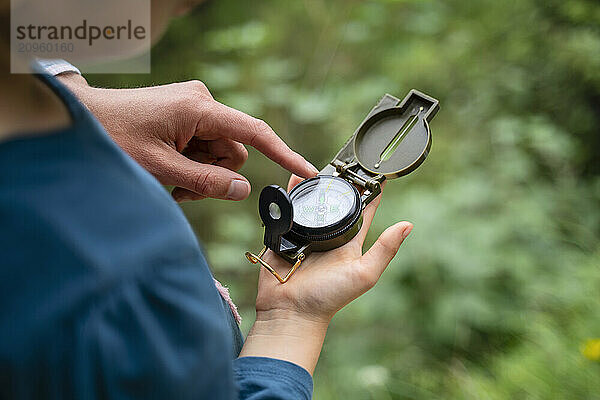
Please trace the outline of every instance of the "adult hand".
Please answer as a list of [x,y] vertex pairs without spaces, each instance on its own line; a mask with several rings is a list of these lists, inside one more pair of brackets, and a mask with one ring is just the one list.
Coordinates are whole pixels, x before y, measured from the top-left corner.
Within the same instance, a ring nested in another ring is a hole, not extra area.
[[[241,356],[259,355],[287,360],[298,364],[312,372],[316,364],[328,324],[335,313],[347,304],[374,286],[387,266],[396,254],[401,244],[411,231],[413,226],[408,222],[400,222],[387,228],[367,252],[363,255],[362,247],[380,200],[380,195],[365,208],[363,216],[363,224],[358,234],[344,246],[325,252],[311,253],[286,284],[282,284],[262,267],[260,272],[256,305],[256,321],[247,339]],[[281,276],[286,274],[292,266],[269,250],[263,257]],[[302,179],[292,176],[288,187],[288,191]]]
[[117,144],[127,152],[163,184],[176,186],[171,195],[178,201],[196,200],[208,197],[233,200],[243,200],[250,194],[250,185],[247,179],[236,172],[246,161],[248,154],[244,144],[252,146],[289,171],[304,177],[315,176],[318,170],[286,145],[265,122],[215,101],[206,86],[201,81],[192,81],[161,86],[133,89],[103,89],[90,87],[82,76],[71,73],[59,75],[59,79],[70,88],[100,121]]

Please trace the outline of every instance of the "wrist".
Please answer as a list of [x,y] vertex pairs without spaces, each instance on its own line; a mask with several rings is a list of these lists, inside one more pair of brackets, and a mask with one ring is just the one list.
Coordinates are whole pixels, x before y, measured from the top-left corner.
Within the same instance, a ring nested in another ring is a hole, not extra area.
[[56,76],[57,79],[66,86],[72,91],[75,92],[81,90],[85,88],[90,88],[85,78],[81,75],[75,72],[65,72]]
[[56,76],[56,78],[72,92],[84,106],[88,108],[100,121],[106,128],[105,122],[102,117],[101,109],[100,105],[102,104],[102,91],[106,89],[97,88],[90,86],[86,80],[82,75],[72,72],[67,72]]
[[90,86],[86,80],[82,75],[72,72],[68,72],[62,73],[55,77],[72,92],[79,100],[83,104],[94,113],[92,101],[98,97],[96,91],[101,90]]
[[285,322],[291,324],[304,326],[305,328],[311,327],[317,329],[327,328],[332,318],[322,317],[315,314],[280,308],[276,308],[274,309],[267,309],[263,310],[259,309],[256,310],[256,321],[267,322],[272,324]]
[[312,375],[319,357],[329,322],[325,320],[315,319],[296,312],[284,310],[271,310],[267,311],[258,311],[255,323],[247,337],[239,357],[256,356],[280,359],[292,362],[304,368]]

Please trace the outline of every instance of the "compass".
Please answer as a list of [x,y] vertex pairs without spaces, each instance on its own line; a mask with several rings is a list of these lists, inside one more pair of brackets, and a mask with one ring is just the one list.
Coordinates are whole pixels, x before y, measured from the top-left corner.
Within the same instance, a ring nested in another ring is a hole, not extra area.
[[[269,185],[262,190],[259,199],[259,214],[265,227],[264,248],[258,255],[247,252],[246,257],[254,264],[259,263],[268,270],[282,283],[287,282],[303,261],[312,252],[327,251],[344,245],[356,235],[361,227],[363,209],[381,193],[381,184],[387,179],[392,179],[408,174],[421,165],[429,153],[431,146],[431,131],[428,125],[439,109],[439,101],[414,89],[402,101],[387,93],[370,112],[331,162],[323,168],[317,176],[300,182],[288,193],[278,185]],[[262,257],[268,248],[293,265],[285,277],[281,277]]]

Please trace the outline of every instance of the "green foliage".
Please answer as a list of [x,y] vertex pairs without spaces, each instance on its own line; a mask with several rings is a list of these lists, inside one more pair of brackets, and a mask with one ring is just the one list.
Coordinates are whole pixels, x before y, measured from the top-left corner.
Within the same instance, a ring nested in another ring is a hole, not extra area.
[[[417,172],[389,184],[368,240],[372,241],[391,221],[408,220],[416,224],[413,232],[374,290],[341,312],[333,321],[315,377],[317,399],[421,399],[426,398],[503,399],[600,398],[600,363],[585,359],[579,349],[587,338],[600,337],[600,134],[600,6],[595,0],[423,1],[264,1],[259,3],[222,0],[203,6],[196,14],[177,20],[154,50],[152,76],[90,76],[94,83],[112,86],[130,86],[193,79],[203,79],[218,100],[267,120],[288,143],[319,167],[327,163],[376,101],[385,91],[402,97],[412,86],[440,99],[442,108],[432,125],[434,140],[431,156]],[[218,278],[230,286],[245,316],[244,330],[251,324],[257,270],[243,259],[243,251],[260,249],[262,231],[256,208],[259,189],[266,184],[287,182],[287,173],[253,150],[242,172],[253,182],[253,195],[242,204],[209,200],[183,206],[205,247]]]

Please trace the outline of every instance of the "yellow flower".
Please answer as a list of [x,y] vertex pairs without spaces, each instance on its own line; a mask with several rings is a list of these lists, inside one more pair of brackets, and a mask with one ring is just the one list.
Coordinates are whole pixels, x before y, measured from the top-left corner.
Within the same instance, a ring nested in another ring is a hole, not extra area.
[[584,356],[590,360],[595,361],[600,361],[600,339],[589,339],[581,346],[581,352]]

